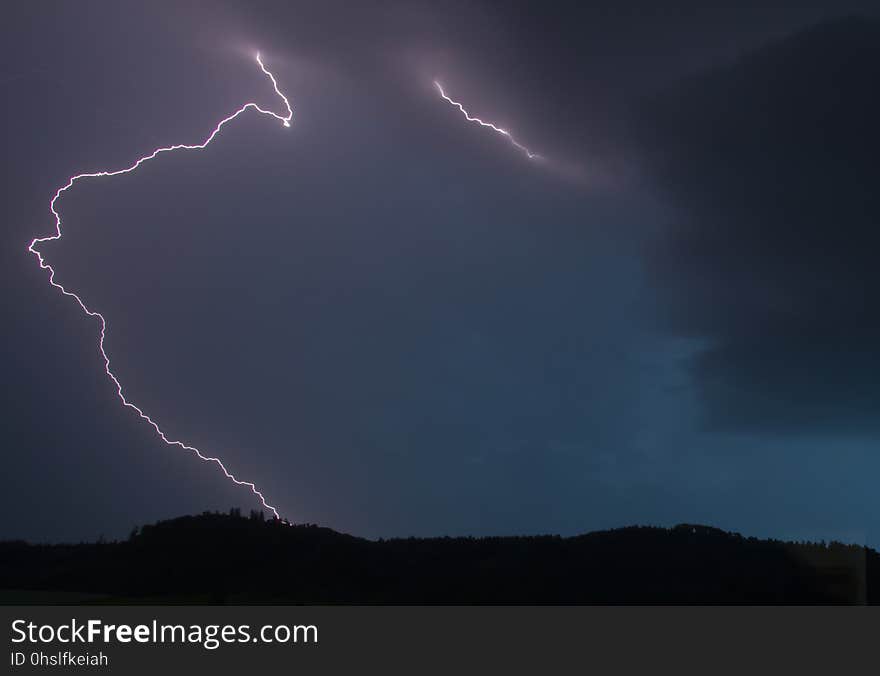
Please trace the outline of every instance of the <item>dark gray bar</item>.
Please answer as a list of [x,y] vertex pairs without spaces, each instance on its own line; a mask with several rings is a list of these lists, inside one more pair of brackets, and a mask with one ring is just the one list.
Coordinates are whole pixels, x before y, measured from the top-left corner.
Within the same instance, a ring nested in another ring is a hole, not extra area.
[[[8,650],[3,660],[9,674],[41,673],[192,674],[378,673],[382,674],[639,673],[673,670],[703,674],[732,671],[740,673],[788,673],[802,667],[834,673],[868,659],[880,617],[880,610],[861,607],[791,608],[701,607],[697,608],[575,607],[327,607],[291,606],[239,607],[197,607],[9,606],[0,608]],[[107,643],[12,643],[14,620],[57,626],[99,620],[103,624],[149,625],[248,625],[256,633],[264,624],[317,627],[317,640],[267,644],[256,642],[225,644],[210,650],[201,644]],[[66,651],[74,655],[106,656],[108,666],[42,667],[29,664],[35,652],[48,657]],[[25,665],[14,666],[15,653],[25,654]]]

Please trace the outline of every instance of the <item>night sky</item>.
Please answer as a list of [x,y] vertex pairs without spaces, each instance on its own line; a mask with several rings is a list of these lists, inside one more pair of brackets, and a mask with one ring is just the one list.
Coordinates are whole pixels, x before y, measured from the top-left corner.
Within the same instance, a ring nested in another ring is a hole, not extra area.
[[[203,152],[168,154],[125,176],[80,182],[59,201],[66,237],[42,248],[60,278],[108,318],[107,349],[129,396],[174,436],[219,456],[239,477],[254,481],[286,517],[366,536],[562,533],[638,524],[703,523],[751,535],[880,544],[880,316],[879,312],[880,11],[874,2],[821,2],[738,8],[642,2],[210,2],[5,3],[0,20],[4,206],[0,269],[4,323],[0,537],[55,541],[124,536],[134,525],[208,509],[257,508],[253,495],[186,451],[167,447],[117,399],[96,351],[97,324],[52,288],[26,248],[30,238],[52,231],[49,198],[74,173],[125,166],[158,145],[200,142],[221,118],[251,99],[276,111],[280,104],[252,56],[258,49],[294,108],[292,128],[251,112],[236,120]],[[434,77],[472,112],[505,127],[548,160],[532,163],[500,136],[468,122],[431,87]]]

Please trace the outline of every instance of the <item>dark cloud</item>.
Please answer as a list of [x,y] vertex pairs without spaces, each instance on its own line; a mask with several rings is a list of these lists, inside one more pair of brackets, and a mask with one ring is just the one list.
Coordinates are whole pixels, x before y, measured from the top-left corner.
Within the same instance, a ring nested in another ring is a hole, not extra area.
[[877,159],[880,154],[880,21],[854,18],[823,24],[757,51],[733,64],[690,79],[656,97],[642,110],[639,127],[648,169],[676,211],[675,221],[652,243],[651,269],[667,320],[674,331],[703,340],[707,348],[692,364],[711,422],[733,428],[814,432],[819,429],[862,432],[877,426],[876,403],[880,394],[880,316],[876,310],[880,276],[876,253],[880,244],[880,193],[877,189]]

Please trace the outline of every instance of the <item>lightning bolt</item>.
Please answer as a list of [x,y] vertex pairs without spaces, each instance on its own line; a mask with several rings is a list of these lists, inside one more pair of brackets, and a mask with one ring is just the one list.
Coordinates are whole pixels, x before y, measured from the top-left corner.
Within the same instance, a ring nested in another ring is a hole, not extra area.
[[477,123],[480,125],[491,129],[497,133],[504,136],[509,140],[511,144],[524,153],[530,159],[541,159],[540,155],[533,152],[516,140],[508,130],[501,128],[490,122],[486,122],[479,118],[471,116],[461,103],[454,100],[447,95],[442,86],[437,80],[433,80],[433,84],[439,92],[442,98],[455,107],[458,108],[468,121]]
[[209,145],[225,125],[249,109],[276,119],[288,128],[294,113],[286,96],[280,91],[274,76],[265,66],[258,52],[255,58],[261,70],[270,80],[276,93],[284,103],[287,113],[283,115],[262,108],[254,102],[246,103],[232,114],[222,119],[203,142],[196,144],[178,144],[157,148],[124,169],[83,173],[72,176],[67,183],[56,191],[48,206],[55,219],[55,233],[47,236],[34,238],[26,249],[37,258],[40,268],[49,271],[48,282],[64,295],[75,300],[85,314],[98,320],[100,327],[98,346],[104,365],[105,372],[116,388],[117,394],[123,406],[132,410],[143,420],[150,425],[165,444],[193,452],[202,461],[215,464],[229,480],[238,485],[248,487],[260,501],[263,507],[272,512],[277,519],[281,519],[278,510],[267,502],[263,494],[253,482],[241,480],[231,473],[219,458],[204,454],[197,448],[182,441],[169,438],[156,422],[140,408],[125,397],[120,381],[111,369],[111,362],[104,345],[108,323],[102,314],[89,308],[79,295],[55,281],[56,270],[44,260],[38,245],[51,241],[60,240],[62,236],[61,217],[55,205],[60,197],[78,181],[86,178],[111,177],[132,172],[144,163],[163,153],[179,150],[201,150]]

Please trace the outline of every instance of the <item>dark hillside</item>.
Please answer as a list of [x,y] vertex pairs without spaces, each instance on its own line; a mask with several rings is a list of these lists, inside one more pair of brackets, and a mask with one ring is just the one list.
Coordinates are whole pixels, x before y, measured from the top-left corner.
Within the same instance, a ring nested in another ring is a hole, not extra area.
[[875,587],[880,559],[874,549],[840,544],[787,543],[745,537],[702,526],[681,525],[674,528],[631,527],[564,538],[558,536],[365,540],[312,525],[290,525],[234,515],[206,514],[195,517],[184,517],[144,527],[127,541],[71,545],[35,545],[19,542],[0,543],[0,583],[16,601],[33,600],[68,599],[73,592],[109,601],[194,602],[383,603],[597,603],[608,604],[701,603],[774,604],[877,602]]

